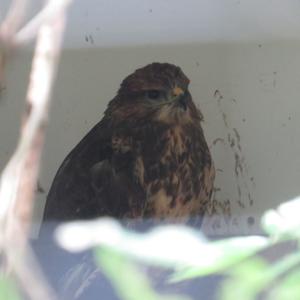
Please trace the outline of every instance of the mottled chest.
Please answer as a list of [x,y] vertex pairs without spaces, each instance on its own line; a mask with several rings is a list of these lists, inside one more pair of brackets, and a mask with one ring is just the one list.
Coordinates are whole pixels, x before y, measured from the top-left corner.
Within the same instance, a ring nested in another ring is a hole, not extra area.
[[[214,176],[214,169],[211,158],[201,127],[197,126],[184,127],[180,126],[165,127],[153,126],[149,126],[143,130],[139,130],[138,134],[126,135],[119,134],[114,136],[112,142],[115,160],[116,169],[120,174],[122,181],[126,180],[126,184],[131,186],[128,196],[128,200],[131,206],[140,207],[141,211],[137,215],[159,218],[164,218],[169,217],[180,218],[198,214],[203,215],[208,204],[213,186]],[[141,199],[140,189],[142,188],[144,197]]]
[[[147,146],[153,151],[147,151],[148,155],[140,155],[136,161],[135,175],[143,185],[147,195],[145,212],[147,216],[168,217],[181,217],[198,213],[203,210],[209,199],[213,185],[214,171],[209,151],[201,130],[189,132],[179,127],[175,127],[165,131],[158,139],[158,142]],[[193,140],[194,138],[203,139],[202,142]]]

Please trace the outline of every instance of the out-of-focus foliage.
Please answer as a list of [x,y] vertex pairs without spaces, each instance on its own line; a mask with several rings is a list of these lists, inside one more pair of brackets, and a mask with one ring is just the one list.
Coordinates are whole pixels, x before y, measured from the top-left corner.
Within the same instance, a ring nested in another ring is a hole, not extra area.
[[[176,271],[171,277],[170,281],[176,282],[193,278],[201,276],[209,275],[220,272],[228,270],[232,266],[244,260],[252,255],[260,249],[265,248],[268,244],[267,239],[262,237],[252,236],[253,237],[234,238],[230,238],[214,242],[207,243],[214,252],[218,252],[218,255],[215,256],[213,261],[208,266],[206,262],[207,255],[209,255],[209,249],[206,250],[208,254],[201,257],[203,264],[188,266],[185,268],[181,268]],[[182,253],[183,257],[186,254]]]
[[[140,274],[131,261],[135,261],[157,266],[171,268],[175,270],[168,280],[174,282],[215,274],[225,274],[227,278],[222,281],[218,294],[218,299],[223,300],[253,300],[258,299],[259,296],[269,300],[281,300],[300,299],[300,250],[296,250],[271,263],[261,253],[287,240],[299,241],[300,237],[300,198],[278,206],[278,210],[271,210],[265,213],[262,220],[262,227],[266,233],[266,237],[253,236],[249,237],[230,238],[211,242],[198,232],[190,228],[182,226],[171,226],[159,227],[145,234],[139,234],[122,228],[115,220],[107,219],[84,223],[76,223],[67,225],[59,230],[57,236],[60,243],[66,248],[72,251],[77,251],[96,246],[97,260],[100,267],[109,278],[123,300],[148,299],[154,300],[165,299],[154,293],[149,284],[145,275]],[[84,237],[84,241],[78,241],[78,232]]]
[[128,300],[189,300],[185,297],[166,295],[160,295],[155,292],[151,287],[148,280],[144,274],[132,263],[130,261],[127,257],[112,250],[103,248],[95,251],[97,261],[106,275],[111,281],[116,291],[121,299]]
[[270,210],[265,213],[262,219],[262,225],[266,233],[268,233],[273,240],[296,239],[300,239],[300,220],[299,216],[300,202],[300,198],[296,198],[296,199],[282,204],[275,210]]
[[290,272],[288,276],[287,277],[283,279],[281,284],[273,288],[270,295],[270,299],[277,300],[283,300],[300,299],[300,292],[299,283],[300,273],[300,269],[298,268],[297,270]]
[[13,281],[8,278],[0,276],[0,300],[21,300],[21,298],[18,292],[17,293],[17,289],[13,282]]

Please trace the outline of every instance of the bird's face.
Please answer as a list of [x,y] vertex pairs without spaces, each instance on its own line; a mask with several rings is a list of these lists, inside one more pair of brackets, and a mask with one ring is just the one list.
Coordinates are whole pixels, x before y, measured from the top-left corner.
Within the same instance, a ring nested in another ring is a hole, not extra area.
[[173,85],[175,86],[165,89],[159,90],[150,90],[145,92],[144,101],[144,105],[147,106],[150,110],[154,110],[155,112],[153,116],[155,120],[167,123],[179,123],[192,121],[192,115],[191,113],[195,111],[195,107],[190,94],[187,88],[182,88],[177,85]]
[[169,87],[165,87],[161,86],[154,89],[145,90],[140,100],[142,103],[143,101],[145,106],[156,107],[171,106],[175,109],[176,108],[183,109],[181,110],[186,111],[188,107],[187,106],[190,99],[190,95],[187,88],[179,87],[175,82],[174,85]]
[[184,74],[179,67],[169,64],[153,63],[135,71],[134,73],[125,78],[121,85],[116,101],[116,105],[111,105],[112,112],[117,116],[137,119],[144,118],[166,123],[184,123],[202,120],[201,112],[196,107],[188,90],[189,79]]

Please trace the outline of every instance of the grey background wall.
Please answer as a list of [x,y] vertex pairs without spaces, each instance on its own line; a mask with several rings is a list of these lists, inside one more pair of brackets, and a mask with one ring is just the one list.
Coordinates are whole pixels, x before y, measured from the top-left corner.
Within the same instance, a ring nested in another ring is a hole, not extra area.
[[[205,119],[203,126],[217,169],[216,188],[213,199],[213,208],[205,220],[204,230],[210,234],[246,234],[259,232],[259,218],[264,211],[300,194],[299,181],[300,165],[299,120],[300,52],[300,1],[207,1],[161,1],[157,2],[141,0],[119,1],[75,1],[70,11],[62,57],[54,90],[46,144],[39,182],[43,191],[37,192],[33,236],[37,232],[45,201],[46,195],[56,171],[63,159],[90,128],[100,119],[108,101],[113,98],[123,78],[137,68],[154,61],[167,62],[179,65],[191,80],[190,89],[194,100],[203,112]],[[0,168],[4,166],[16,143],[20,116],[28,79],[32,46],[17,52],[15,58],[8,67],[5,88],[0,97]],[[37,10],[41,2],[36,0],[28,15]],[[7,7],[8,2],[2,0],[3,8]]]

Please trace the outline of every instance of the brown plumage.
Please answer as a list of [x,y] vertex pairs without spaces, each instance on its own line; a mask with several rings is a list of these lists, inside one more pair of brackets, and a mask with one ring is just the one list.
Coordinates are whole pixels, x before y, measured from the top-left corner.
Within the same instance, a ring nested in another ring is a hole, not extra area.
[[123,81],[116,97],[110,101],[102,119],[81,141],[64,160],[56,175],[48,196],[44,214],[44,220],[59,220],[86,219],[101,216],[112,216],[118,218],[152,218],[161,220],[169,218],[181,221],[195,217],[200,223],[209,202],[212,191],[214,178],[214,169],[210,153],[201,126],[202,115],[193,102],[188,89],[189,80],[179,67],[165,63],[154,63],[137,70]]

